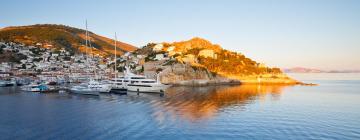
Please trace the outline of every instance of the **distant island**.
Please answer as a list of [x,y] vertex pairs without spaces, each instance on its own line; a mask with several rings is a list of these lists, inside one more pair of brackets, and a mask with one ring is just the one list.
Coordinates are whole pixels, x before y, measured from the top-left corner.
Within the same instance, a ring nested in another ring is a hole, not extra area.
[[293,68],[287,68],[281,69],[286,73],[360,73],[360,70],[324,70],[309,68],[299,67],[295,67]]
[[[141,74],[153,78],[158,74],[162,83],[177,85],[184,85],[199,86],[217,84],[301,84],[303,83],[289,77],[279,68],[275,68],[269,67],[262,63],[257,62],[240,53],[234,52],[224,49],[218,45],[204,39],[196,37],[186,41],[175,42],[149,43],[146,45],[138,48],[129,44],[117,41],[117,62],[115,67],[114,61],[115,51],[114,40],[94,34],[90,31],[90,48],[85,48],[85,30],[62,25],[46,24],[39,24],[37,25],[10,27],[0,29],[0,55],[2,66],[1,72],[10,71],[21,75],[25,70],[27,74],[29,73],[60,73],[67,74],[75,72],[82,73],[87,71],[78,67],[94,67],[103,73],[103,75],[111,75],[114,71],[114,67],[121,72],[125,69],[125,66],[129,66],[134,73]],[[86,59],[82,54],[91,55],[93,59],[97,61],[97,65],[87,66]]]

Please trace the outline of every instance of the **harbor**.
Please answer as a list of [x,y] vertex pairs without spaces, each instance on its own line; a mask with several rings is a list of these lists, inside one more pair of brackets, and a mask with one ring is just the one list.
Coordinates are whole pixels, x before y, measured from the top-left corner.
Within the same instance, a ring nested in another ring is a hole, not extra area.
[[[182,86],[168,87],[163,97],[153,93],[145,93],[127,92],[127,94],[102,94],[98,96],[53,92],[49,93],[29,92],[23,91],[18,87],[0,87],[0,98],[1,124],[0,133],[4,134],[1,139],[31,139],[35,138],[44,139],[176,139],[180,137],[188,139],[232,139],[236,138],[251,139],[260,139],[253,136],[265,136],[270,139],[306,139],[310,136],[314,139],[330,138],[339,139],[359,139],[359,122],[355,120],[360,116],[358,109],[360,96],[358,95],[359,75],[348,75],[349,78],[358,80],[349,80],[343,79],[343,81],[330,80],[327,74],[327,80],[318,81],[319,75],[306,75],[310,82],[318,82],[319,86],[310,87],[302,86],[262,85],[218,86],[196,87]],[[334,112],[334,108],[340,109]],[[334,79],[339,77],[334,75]]]

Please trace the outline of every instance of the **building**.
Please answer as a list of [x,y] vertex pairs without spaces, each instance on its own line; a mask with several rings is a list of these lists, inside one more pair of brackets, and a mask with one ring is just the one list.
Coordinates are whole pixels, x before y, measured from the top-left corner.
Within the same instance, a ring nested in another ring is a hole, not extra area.
[[162,51],[163,47],[164,47],[163,44],[158,44],[153,47],[153,51]]
[[184,55],[186,56],[182,58],[182,61],[186,63],[192,64],[193,63],[197,63],[197,57],[196,59],[195,55],[191,54],[186,54],[188,55]]
[[210,58],[216,59],[214,50],[208,49],[203,49],[205,50],[201,50],[199,53],[199,57],[200,56],[207,58],[209,57]]
[[164,54],[160,53],[161,54],[156,54],[154,61],[155,60],[163,60],[165,58]]

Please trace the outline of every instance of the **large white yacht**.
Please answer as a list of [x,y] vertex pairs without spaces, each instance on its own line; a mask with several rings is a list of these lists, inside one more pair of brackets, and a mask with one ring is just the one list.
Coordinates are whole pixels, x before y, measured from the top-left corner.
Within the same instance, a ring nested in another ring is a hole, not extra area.
[[120,93],[120,94],[128,92],[126,91],[146,92],[164,92],[164,90],[170,85],[167,85],[160,83],[158,76],[157,79],[158,80],[148,79],[144,76],[131,73],[128,67],[125,67],[126,71],[124,72],[124,76],[122,76],[118,77],[117,72],[117,56],[116,52],[117,46],[116,44],[117,40],[116,32],[115,31],[114,46],[114,57],[115,57],[114,61],[115,65],[114,64],[115,74],[114,72],[115,76],[116,77],[111,80],[112,86],[111,92],[116,93]]
[[123,89],[127,89],[128,91],[145,92],[164,92],[166,88],[170,87],[169,86],[169,85],[162,84],[159,80],[159,78],[156,79],[158,80],[149,79],[142,75],[137,75],[133,73],[130,72],[128,68],[127,67],[125,73],[124,71],[124,76],[119,77],[111,80],[113,83],[113,89],[119,89],[117,90]]

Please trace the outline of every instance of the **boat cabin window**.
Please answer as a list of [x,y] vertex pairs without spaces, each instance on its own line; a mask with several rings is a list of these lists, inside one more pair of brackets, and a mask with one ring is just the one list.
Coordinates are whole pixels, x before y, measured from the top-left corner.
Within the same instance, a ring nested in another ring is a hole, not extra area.
[[155,83],[157,81],[142,81],[142,83]]
[[131,79],[145,79],[145,77],[131,77]]
[[133,81],[132,79],[131,83],[139,83],[139,81]]

